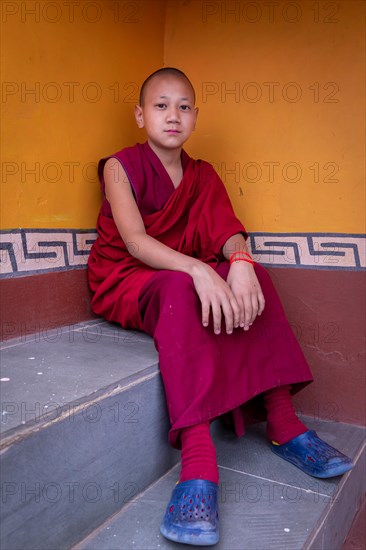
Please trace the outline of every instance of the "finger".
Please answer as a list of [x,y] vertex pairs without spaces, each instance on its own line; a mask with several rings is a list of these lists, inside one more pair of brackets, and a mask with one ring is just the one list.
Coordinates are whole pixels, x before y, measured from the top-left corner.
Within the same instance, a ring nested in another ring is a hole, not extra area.
[[230,298],[230,304],[232,308],[234,320],[233,319],[234,327],[235,328],[237,328],[239,326],[240,322],[240,314],[241,308],[240,308],[236,298],[234,295]]
[[242,295],[238,294],[240,295],[234,295],[236,304],[237,304],[238,310],[238,318],[237,316],[238,322],[238,326],[242,328],[244,327],[245,317],[244,308],[244,304]]
[[258,315],[259,305],[258,297],[255,293],[252,297],[252,317],[250,323],[252,325]]
[[240,313],[239,316],[240,320],[239,323],[241,328],[244,328],[245,322],[245,310],[244,301],[242,297],[240,301],[238,301],[240,309]]
[[259,292],[258,297],[259,307],[258,311],[258,315],[262,315],[260,314],[263,312],[265,305],[265,301],[264,296],[262,292]]
[[252,316],[252,308],[251,297],[249,296],[245,296],[243,301],[244,305],[244,316],[245,314],[244,323],[244,330],[248,330],[249,328],[249,324],[251,320]]
[[221,331],[221,321],[222,313],[221,308],[219,303],[216,300],[211,302],[212,313],[213,315],[213,320],[214,332],[218,335]]
[[209,322],[210,306],[210,305],[209,301],[205,298],[201,298],[202,310],[202,322],[203,326],[208,326]]
[[225,297],[223,300],[221,305],[225,320],[226,330],[227,333],[230,334],[233,332],[234,320],[234,314],[232,306],[230,300]]

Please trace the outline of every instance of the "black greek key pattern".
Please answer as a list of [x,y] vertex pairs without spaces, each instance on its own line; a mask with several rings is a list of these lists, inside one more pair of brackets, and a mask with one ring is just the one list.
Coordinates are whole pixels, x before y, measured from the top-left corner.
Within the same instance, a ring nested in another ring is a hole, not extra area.
[[277,267],[293,267],[317,269],[325,269],[362,270],[366,269],[366,235],[355,234],[313,233],[315,234],[297,233],[272,234],[268,233],[252,233],[248,240],[253,258],[261,264]]
[[1,277],[6,277],[30,275],[40,273],[85,267],[88,259],[91,247],[97,236],[95,230],[41,229],[16,229],[18,230],[0,232],[0,261]]
[[[254,232],[249,235],[247,243],[254,260],[265,266],[341,270],[366,270],[366,235],[358,234],[310,233],[286,233],[278,234],[270,233]],[[0,277],[5,278],[30,275],[55,271],[85,268],[90,252],[91,247],[97,236],[96,230],[58,229],[18,229],[7,231],[0,231]]]

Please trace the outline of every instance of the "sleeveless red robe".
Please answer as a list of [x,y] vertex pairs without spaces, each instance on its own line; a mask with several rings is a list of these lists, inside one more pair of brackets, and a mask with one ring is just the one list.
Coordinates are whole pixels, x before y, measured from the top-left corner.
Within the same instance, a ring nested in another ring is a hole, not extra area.
[[[171,444],[179,448],[179,430],[183,427],[210,420],[229,412],[233,413],[236,435],[242,435],[248,407],[242,406],[269,388],[292,383],[292,392],[297,391],[312,381],[312,376],[302,352],[287,321],[278,297],[267,272],[258,264],[254,265],[266,302],[265,310],[246,333],[238,327],[230,336],[226,334],[224,320],[220,335],[213,334],[212,320],[208,327],[203,327],[201,320],[201,305],[191,277],[185,273],[168,270],[156,270],[142,263],[129,253],[135,243],[124,243],[114,222],[109,204],[105,197],[103,171],[107,156],[99,162],[98,171],[104,198],[97,224],[98,237],[92,248],[88,264],[89,283],[93,293],[92,306],[94,312],[108,320],[120,323],[122,327],[142,330],[152,336],[159,355],[159,364],[164,385],[171,427],[169,438]],[[161,162],[147,142],[120,151],[111,156],[121,163],[128,176],[147,234],[181,253],[198,258],[212,267],[226,280],[230,265],[221,252],[223,245],[234,234],[241,233],[247,239],[247,232],[234,213],[225,187],[210,164],[192,159],[182,150],[183,179],[176,189]],[[261,400],[250,401],[258,411],[257,419],[265,418]]]

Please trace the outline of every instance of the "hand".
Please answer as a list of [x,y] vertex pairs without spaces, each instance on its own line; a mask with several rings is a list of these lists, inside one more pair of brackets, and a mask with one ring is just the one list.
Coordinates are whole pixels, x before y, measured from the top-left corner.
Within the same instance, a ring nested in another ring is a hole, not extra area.
[[252,325],[256,317],[262,313],[264,309],[265,303],[264,297],[259,283],[253,266],[249,263],[244,261],[235,261],[231,264],[226,283],[231,289],[239,306],[240,311],[239,318],[240,327],[243,327],[246,331]]
[[203,262],[197,262],[191,274],[196,290],[202,305],[202,324],[207,327],[209,320],[210,308],[212,308],[214,330],[216,334],[220,334],[221,328],[222,311],[225,317],[226,331],[228,334],[232,333],[234,326],[238,328],[240,319],[240,309],[234,295],[226,281],[211,267]]

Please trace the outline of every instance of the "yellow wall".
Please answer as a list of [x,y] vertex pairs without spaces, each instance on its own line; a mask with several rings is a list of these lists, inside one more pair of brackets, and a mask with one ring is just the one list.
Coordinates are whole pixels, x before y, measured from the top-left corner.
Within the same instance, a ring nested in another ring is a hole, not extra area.
[[[3,44],[5,49],[2,66],[3,89],[2,102],[3,139],[2,166],[3,172],[1,229],[8,229],[20,227],[39,228],[94,228],[100,201],[99,185],[96,178],[95,166],[98,159],[136,141],[137,137],[133,115],[133,105],[138,95],[138,86],[145,76],[162,65],[165,0],[150,0],[142,2],[77,2],[72,14],[68,3],[58,2],[59,10],[54,9],[55,2],[3,2]],[[25,92],[30,89],[36,89],[36,96]],[[29,173],[30,169],[36,169],[36,174]]]
[[[191,76],[198,93],[200,112],[197,132],[187,149],[192,154],[214,162],[221,172],[238,214],[249,230],[277,232],[364,232],[364,92],[364,3],[350,0],[335,3],[302,1],[278,3],[272,12],[265,2],[168,2],[165,42],[165,64],[181,67]],[[227,90],[236,90],[238,94],[227,94]],[[270,97],[271,81],[274,92]],[[232,175],[227,170],[237,170]]]
[[[214,162],[226,185],[237,213],[250,231],[363,232],[363,96],[363,2],[347,1],[336,3],[298,1],[294,3],[282,2],[272,11],[262,2],[212,2],[169,0],[165,14],[165,0],[142,0],[138,2],[78,2],[72,15],[60,1],[58,13],[50,2],[3,2],[3,43],[6,48],[2,63],[3,167],[1,228],[94,228],[100,200],[99,188],[95,176],[95,164],[99,158],[143,138],[135,128],[132,110],[138,86],[147,74],[164,64],[178,66],[188,73],[196,87],[200,112],[198,130],[187,145],[189,154]],[[36,5],[40,6],[38,14],[27,13]],[[233,5],[239,10],[232,14],[225,12]],[[257,92],[263,94],[257,102],[251,101]],[[30,88],[37,89],[37,96],[25,92]],[[294,11],[293,5],[300,6],[301,13]],[[26,171],[36,167],[36,175]],[[298,101],[291,101],[301,92]],[[226,92],[235,89],[237,95]]]

